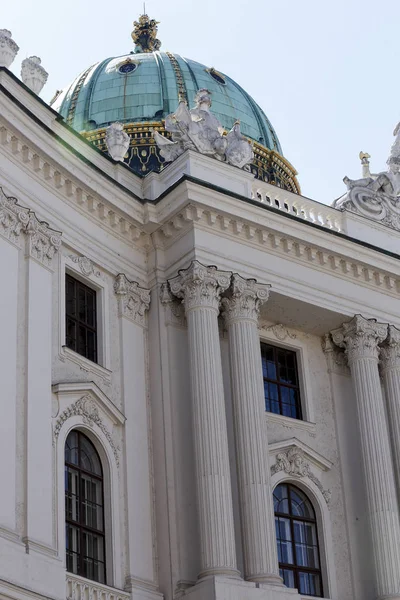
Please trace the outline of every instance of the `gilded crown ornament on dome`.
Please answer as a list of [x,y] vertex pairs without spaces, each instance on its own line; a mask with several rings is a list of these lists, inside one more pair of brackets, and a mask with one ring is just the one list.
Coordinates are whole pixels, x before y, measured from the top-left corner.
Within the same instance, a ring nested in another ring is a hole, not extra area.
[[159,50],[161,46],[160,40],[156,38],[158,27],[157,28],[158,22],[154,19],[149,19],[148,14],[143,14],[139,17],[139,21],[134,21],[133,25],[134,29],[131,35],[135,45],[135,53],[148,53]]

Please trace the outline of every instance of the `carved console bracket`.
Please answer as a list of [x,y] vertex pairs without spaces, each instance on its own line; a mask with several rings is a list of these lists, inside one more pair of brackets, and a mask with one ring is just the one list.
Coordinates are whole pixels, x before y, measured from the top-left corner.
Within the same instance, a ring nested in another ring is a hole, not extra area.
[[125,317],[142,326],[146,326],[146,321],[145,312],[149,309],[150,301],[150,291],[144,288],[140,287],[138,283],[130,281],[125,275],[120,273],[118,274],[114,283],[114,289],[115,293],[119,298],[119,309],[120,315]]
[[46,266],[50,266],[54,255],[61,246],[61,232],[54,230],[45,222],[39,220],[34,212],[27,208],[20,206],[16,198],[7,196],[0,186],[0,234],[13,243],[20,246],[20,232],[27,234],[27,250],[28,254]]

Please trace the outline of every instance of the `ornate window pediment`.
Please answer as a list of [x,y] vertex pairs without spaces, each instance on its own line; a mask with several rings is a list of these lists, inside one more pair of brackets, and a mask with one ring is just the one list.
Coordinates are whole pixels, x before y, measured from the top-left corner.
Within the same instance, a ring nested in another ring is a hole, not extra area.
[[271,461],[271,476],[279,472],[283,472],[294,478],[307,478],[315,484],[322,494],[328,505],[331,497],[331,490],[324,488],[318,475],[332,468],[332,463],[317,452],[296,438],[292,438],[282,442],[273,443],[269,446],[269,450]]
[[94,429],[98,428],[107,440],[115,457],[116,463],[119,464],[120,449],[115,429],[121,426],[125,423],[125,417],[122,413],[101,390],[94,382],[87,382],[83,383],[61,383],[51,386],[56,397],[53,407],[53,437],[55,443],[60,433],[63,424],[69,419],[76,416],[80,417],[84,425]]

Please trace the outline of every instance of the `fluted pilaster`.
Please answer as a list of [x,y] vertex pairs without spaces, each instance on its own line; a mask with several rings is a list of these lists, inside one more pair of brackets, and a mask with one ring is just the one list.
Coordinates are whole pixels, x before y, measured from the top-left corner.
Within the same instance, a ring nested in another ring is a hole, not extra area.
[[357,404],[357,410],[360,432],[362,456],[367,496],[367,508],[372,540],[372,550],[374,558],[377,598],[400,598],[400,527],[388,434],[378,368],[379,344],[387,337],[387,325],[356,315],[351,321],[332,333],[333,341],[340,346],[345,348],[351,372]]
[[389,430],[395,466],[395,476],[399,499],[400,497],[400,330],[393,326],[389,326],[388,331],[388,336],[380,352],[382,373],[385,390],[388,414],[389,418]]
[[188,325],[193,425],[199,519],[200,525],[201,571],[199,577],[222,574],[238,576],[236,561],[229,459],[221,359],[218,329],[218,319],[220,296],[228,287],[230,283],[231,273],[219,271],[216,267],[205,267],[197,261],[193,261],[188,269],[180,271],[179,276],[169,281],[172,294],[183,299]]
[[260,305],[268,299],[270,286],[257,284],[254,279],[245,279],[235,274],[232,279],[232,284],[228,296],[222,300],[224,310],[223,314],[228,328],[235,430],[235,435],[244,555],[245,578],[254,581],[280,583],[275,532],[274,516],[268,459],[268,444],[264,416],[265,411],[259,337],[257,324]]

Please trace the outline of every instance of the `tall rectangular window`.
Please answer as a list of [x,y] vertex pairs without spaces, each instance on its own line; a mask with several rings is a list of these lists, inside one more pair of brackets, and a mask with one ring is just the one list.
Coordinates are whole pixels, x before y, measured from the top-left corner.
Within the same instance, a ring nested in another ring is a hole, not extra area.
[[93,362],[97,362],[97,325],[96,302],[96,291],[85,285],[68,274],[66,274],[66,346]]
[[289,350],[262,343],[261,348],[262,365],[264,382],[264,387],[265,407],[266,411],[298,419],[302,419],[299,382],[296,356],[296,352]]

